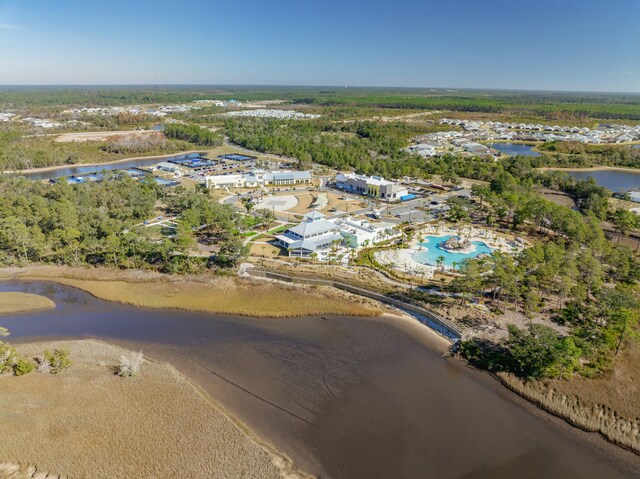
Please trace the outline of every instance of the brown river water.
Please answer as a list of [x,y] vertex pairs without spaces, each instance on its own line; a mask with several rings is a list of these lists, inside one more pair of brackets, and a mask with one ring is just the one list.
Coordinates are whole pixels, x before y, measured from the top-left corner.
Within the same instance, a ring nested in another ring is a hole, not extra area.
[[212,315],[169,310],[148,310],[101,301],[73,288],[42,282],[0,282],[0,291],[24,291],[48,296],[58,305],[50,311],[0,317],[0,324],[10,329],[13,342],[58,338],[96,337],[145,352],[149,357],[170,362],[265,440],[292,458],[298,467],[322,478],[546,478],[551,479],[640,477],[640,461],[638,456],[605,443],[599,436],[580,431],[530,406],[484,373],[470,369],[461,362],[442,358],[446,345],[419,323],[390,317],[372,318],[329,317],[324,318],[266,319]]

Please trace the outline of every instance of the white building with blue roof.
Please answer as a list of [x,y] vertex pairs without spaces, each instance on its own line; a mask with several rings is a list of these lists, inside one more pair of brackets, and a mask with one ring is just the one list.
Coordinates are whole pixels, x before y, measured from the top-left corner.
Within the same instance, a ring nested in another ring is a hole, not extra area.
[[325,215],[317,211],[312,211],[304,215],[304,220],[296,226],[286,230],[284,234],[275,235],[279,245],[287,249],[290,256],[295,256],[308,257],[320,250],[329,248],[333,243],[342,243],[343,237],[340,232],[340,227],[333,223],[325,219]]

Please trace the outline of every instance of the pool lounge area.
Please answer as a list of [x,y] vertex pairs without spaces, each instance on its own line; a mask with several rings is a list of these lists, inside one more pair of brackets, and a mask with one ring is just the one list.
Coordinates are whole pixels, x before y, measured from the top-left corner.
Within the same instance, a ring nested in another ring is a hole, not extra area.
[[[428,225],[412,241],[408,247],[398,249],[392,248],[375,252],[375,258],[380,264],[388,266],[398,271],[427,278],[432,278],[436,272],[447,273],[454,273],[466,259],[475,258],[483,254],[489,255],[494,252],[498,251],[509,254],[517,254],[529,244],[522,238],[508,238],[498,234],[491,229],[474,227],[470,225],[456,225],[448,226],[441,223]],[[459,250],[446,248],[442,245],[452,238],[458,240],[464,240],[462,245],[449,244],[451,248],[460,247]],[[438,265],[438,260],[440,256],[444,257],[442,263]]]
[[483,254],[490,254],[495,250],[480,240],[471,241],[471,247],[464,251],[458,252],[446,249],[442,246],[448,239],[459,236],[454,234],[440,236],[425,236],[424,241],[419,243],[419,247],[424,249],[417,252],[413,257],[416,262],[433,266],[438,266],[438,257],[444,257],[442,265],[452,268],[461,264],[464,260],[477,257]]

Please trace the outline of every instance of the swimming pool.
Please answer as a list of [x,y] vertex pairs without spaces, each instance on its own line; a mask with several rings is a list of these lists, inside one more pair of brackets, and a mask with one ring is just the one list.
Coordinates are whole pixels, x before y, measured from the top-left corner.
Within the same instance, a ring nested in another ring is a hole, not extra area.
[[438,265],[437,260],[440,256],[444,257],[443,265],[452,267],[454,262],[458,265],[466,259],[474,258],[482,254],[490,254],[494,250],[482,241],[474,241],[470,242],[476,247],[474,251],[464,253],[458,252],[452,252],[442,248],[440,244],[457,235],[448,235],[444,236],[426,236],[421,244],[425,249],[416,253],[413,257],[414,260],[422,264],[426,264],[436,266]]

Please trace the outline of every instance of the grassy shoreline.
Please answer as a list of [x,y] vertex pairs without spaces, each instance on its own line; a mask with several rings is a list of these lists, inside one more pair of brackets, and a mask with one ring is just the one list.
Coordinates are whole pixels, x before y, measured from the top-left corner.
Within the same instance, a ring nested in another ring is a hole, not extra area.
[[623,167],[603,166],[592,166],[594,167],[576,168],[548,167],[536,168],[540,171],[557,171],[576,172],[580,172],[613,171],[629,172],[636,173],[640,173],[640,169],[638,168]]
[[28,293],[12,292],[0,292],[0,314],[15,314],[39,311],[55,308],[55,303],[51,300],[43,296]]
[[308,288],[233,277],[205,276],[176,277],[138,271],[121,271],[98,268],[72,268],[49,266],[35,266],[26,268],[0,268],[0,280],[39,280],[50,281],[80,289],[100,299],[140,307],[155,309],[178,309],[187,311],[272,318],[322,315],[377,316],[383,309],[372,301],[328,288]]
[[614,409],[605,404],[589,404],[576,395],[572,394],[565,394],[561,391],[540,381],[524,381],[508,374],[497,374],[493,376],[504,386],[544,411],[557,417],[577,428],[589,432],[595,432],[601,435],[608,441],[640,455],[640,421],[636,418],[630,418],[622,416]]

